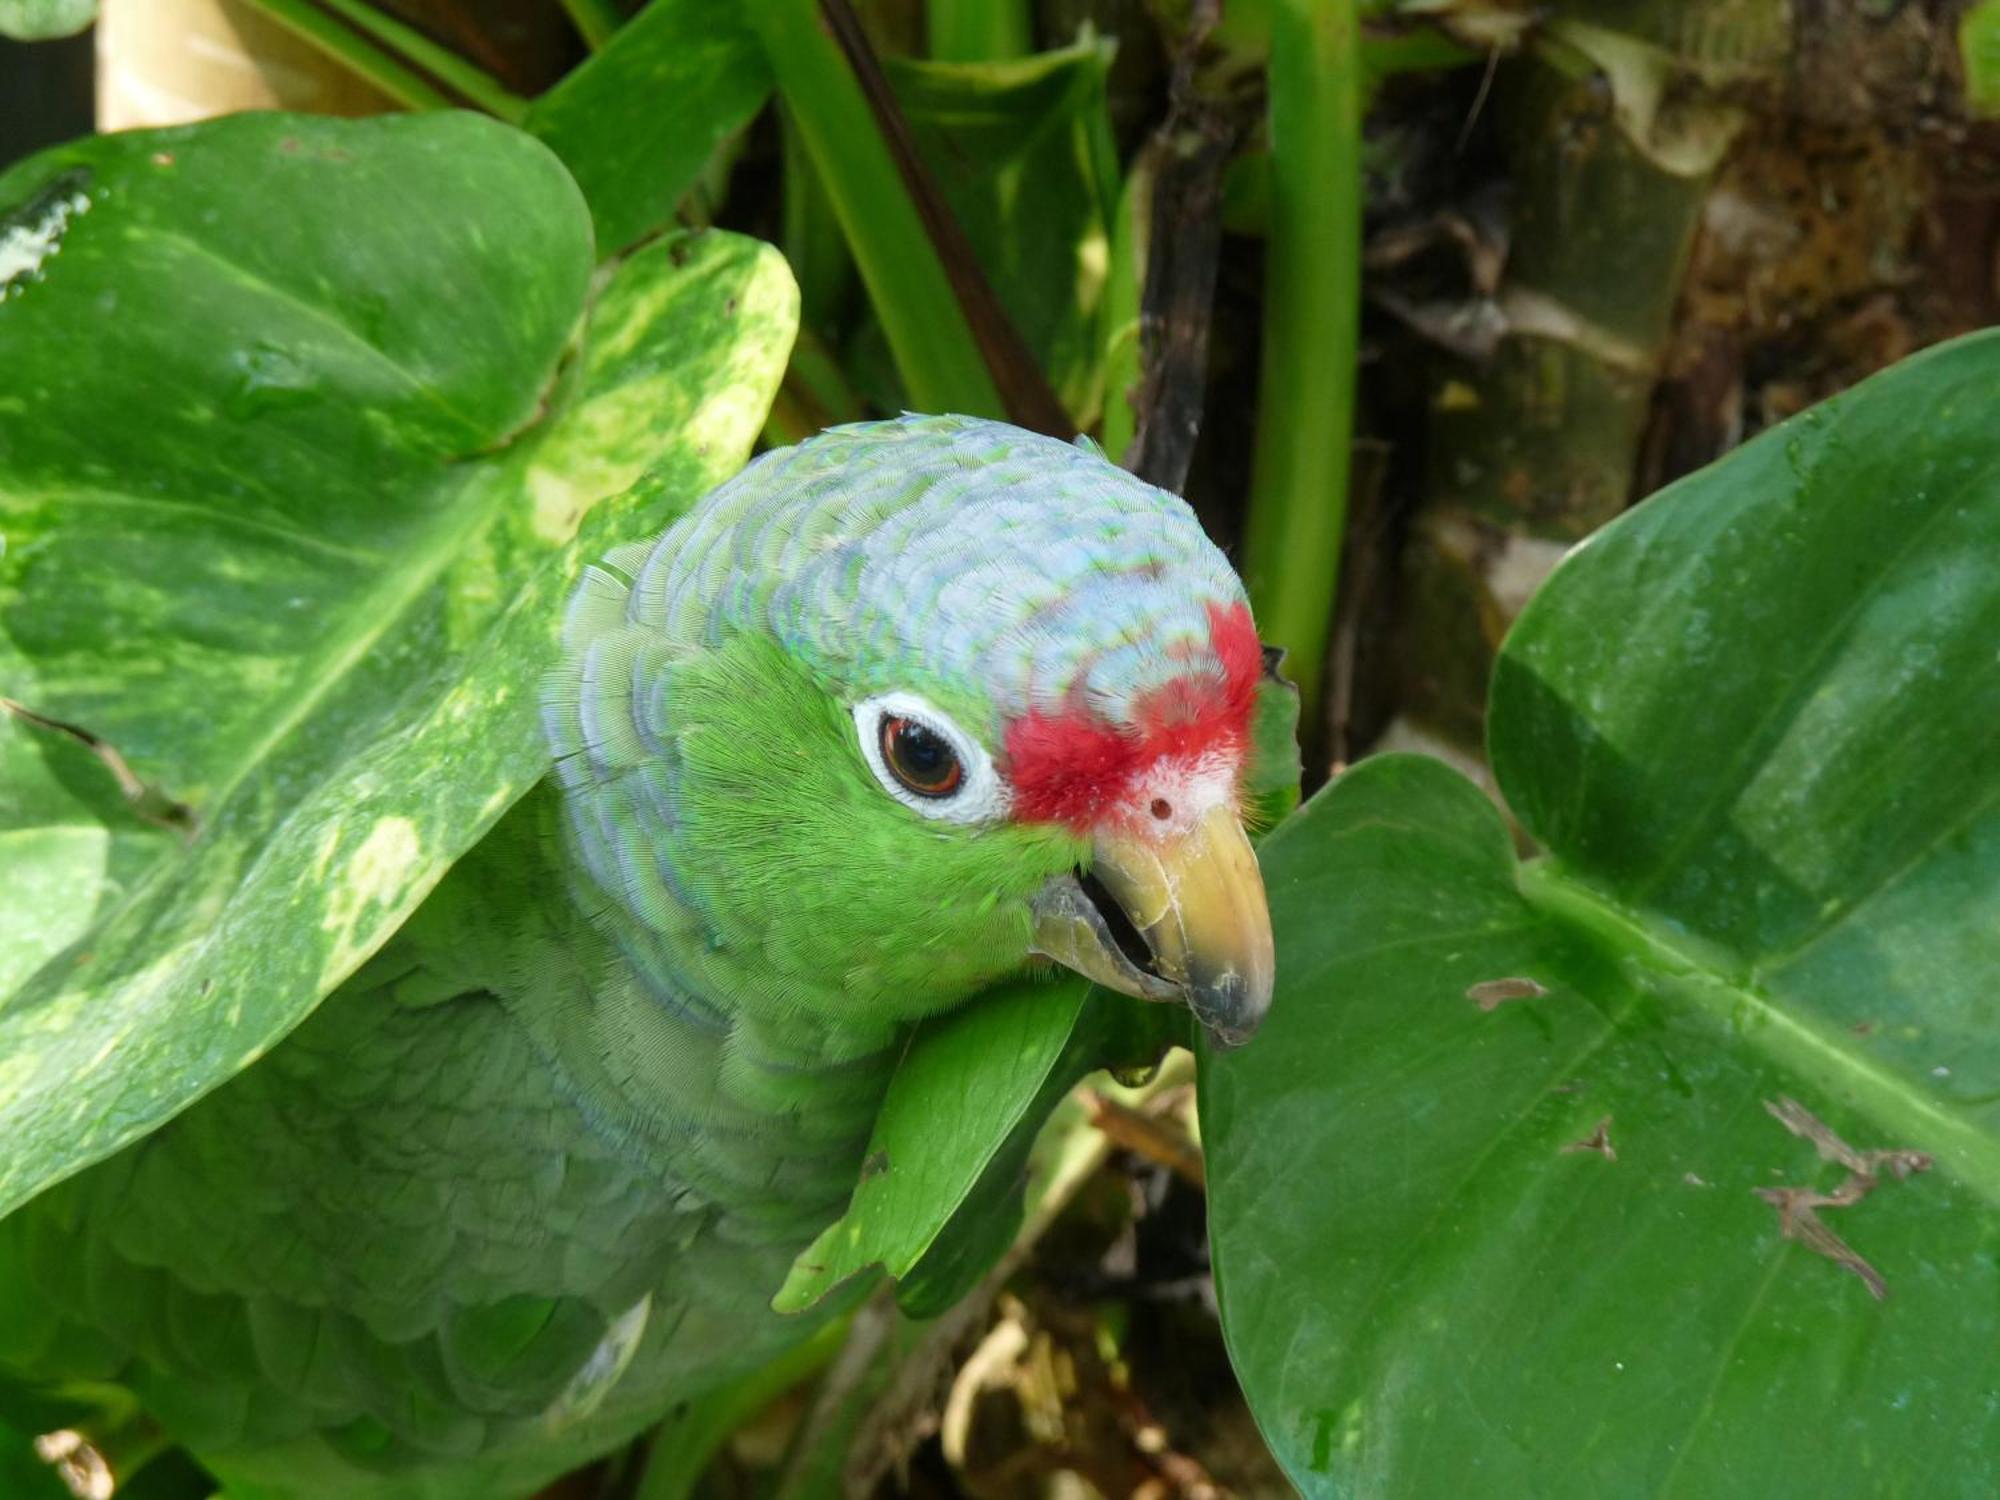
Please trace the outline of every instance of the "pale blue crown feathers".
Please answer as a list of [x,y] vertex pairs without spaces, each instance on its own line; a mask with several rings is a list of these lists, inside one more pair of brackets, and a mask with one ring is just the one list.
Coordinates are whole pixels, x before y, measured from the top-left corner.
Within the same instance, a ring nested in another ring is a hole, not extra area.
[[564,628],[565,656],[546,696],[545,722],[579,849],[597,881],[653,926],[692,900],[674,869],[670,835],[677,824],[671,693],[672,663],[743,631],[765,631],[838,698],[909,689],[926,695],[995,747],[1004,723],[1034,707],[1052,711],[1078,699],[1115,724],[1168,675],[1224,672],[1210,648],[1210,610],[1243,602],[1240,582],[1184,502],[1114,467],[1088,442],[1073,445],[984,419],[912,416],[832,429],[797,446],[763,455],[656,539],[615,550],[575,594]]

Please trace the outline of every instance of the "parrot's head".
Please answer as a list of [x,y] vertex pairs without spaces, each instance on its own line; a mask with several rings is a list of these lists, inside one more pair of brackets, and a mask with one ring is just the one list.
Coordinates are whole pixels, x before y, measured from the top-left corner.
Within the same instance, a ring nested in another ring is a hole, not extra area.
[[545,704],[574,853],[617,920],[651,933],[691,987],[879,1029],[939,1010],[1037,960],[1054,960],[1128,995],[1186,1002],[1219,1042],[1247,1039],[1270,1004],[1274,956],[1263,886],[1239,813],[1264,657],[1239,580],[1183,502],[1118,470],[1097,452],[991,422],[946,416],[843,427],[757,460],[655,541],[616,551],[577,591],[566,625],[566,655]]

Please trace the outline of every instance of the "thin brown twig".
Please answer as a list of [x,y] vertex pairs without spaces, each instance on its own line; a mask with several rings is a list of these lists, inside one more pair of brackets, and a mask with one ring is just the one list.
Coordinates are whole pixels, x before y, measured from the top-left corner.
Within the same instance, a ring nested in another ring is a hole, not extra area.
[[1154,172],[1140,313],[1141,374],[1134,401],[1135,429],[1124,463],[1133,474],[1178,494],[1184,489],[1200,426],[1205,396],[1209,337],[1220,257],[1222,177],[1240,136],[1240,126],[1228,108],[1201,93],[1195,78],[1196,58],[1220,14],[1214,0],[1204,0],[1196,9],[1176,56],[1167,115],[1144,148]]
[[1151,1112],[1133,1108],[1092,1089],[1086,1096],[1091,1113],[1090,1122],[1114,1144],[1152,1162],[1165,1166],[1195,1187],[1206,1190],[1205,1165],[1202,1151],[1174,1121]]

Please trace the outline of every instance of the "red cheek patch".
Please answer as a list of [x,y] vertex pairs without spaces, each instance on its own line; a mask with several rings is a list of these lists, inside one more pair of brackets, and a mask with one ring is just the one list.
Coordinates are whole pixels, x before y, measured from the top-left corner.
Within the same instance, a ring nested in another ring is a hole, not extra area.
[[1089,830],[1109,810],[1124,801],[1135,778],[1164,758],[1191,761],[1219,752],[1240,758],[1248,742],[1250,721],[1263,665],[1262,649],[1247,605],[1209,605],[1210,648],[1223,667],[1222,681],[1207,673],[1174,678],[1138,701],[1132,727],[1109,724],[1079,705],[1054,714],[1034,710],[1010,724],[1004,737],[1004,771],[1013,789],[1016,820],[1059,823],[1081,833]]

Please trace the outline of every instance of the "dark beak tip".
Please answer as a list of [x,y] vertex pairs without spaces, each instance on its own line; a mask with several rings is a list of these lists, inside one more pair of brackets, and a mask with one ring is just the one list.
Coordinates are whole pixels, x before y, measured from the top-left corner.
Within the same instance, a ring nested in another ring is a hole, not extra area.
[[1269,993],[1253,995],[1250,987],[1239,975],[1227,974],[1218,981],[1192,987],[1186,1000],[1217,1051],[1235,1050],[1251,1040],[1261,1027],[1269,1008]]

